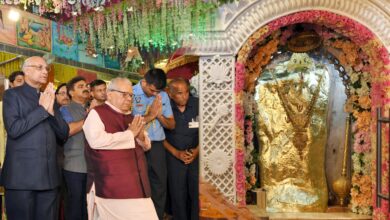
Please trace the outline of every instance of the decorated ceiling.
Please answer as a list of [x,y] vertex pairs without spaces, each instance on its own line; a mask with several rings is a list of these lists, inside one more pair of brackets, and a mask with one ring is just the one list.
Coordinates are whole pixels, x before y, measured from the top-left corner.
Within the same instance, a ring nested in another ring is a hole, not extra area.
[[[183,42],[191,38],[202,38],[206,32],[214,26],[216,10],[219,6],[233,0],[216,0],[212,1],[204,0],[131,0],[124,1],[112,0],[1,0],[0,4],[35,14],[40,17],[52,20],[52,36],[59,42],[70,47],[50,50],[50,40],[54,43],[55,39],[46,40],[46,45],[35,44],[33,40],[35,36],[26,34],[20,36],[22,41],[20,46],[34,47],[32,49],[42,50],[64,58],[78,61],[84,60],[88,63],[100,65],[108,59],[114,59],[118,64],[107,67],[129,71],[137,71],[141,65],[152,66],[157,60],[168,58],[177,49],[183,46]],[[32,23],[25,19],[17,22],[16,31],[20,34],[22,27]],[[72,51],[72,53],[67,53],[63,56],[65,51]],[[43,23],[50,23],[49,20]]]

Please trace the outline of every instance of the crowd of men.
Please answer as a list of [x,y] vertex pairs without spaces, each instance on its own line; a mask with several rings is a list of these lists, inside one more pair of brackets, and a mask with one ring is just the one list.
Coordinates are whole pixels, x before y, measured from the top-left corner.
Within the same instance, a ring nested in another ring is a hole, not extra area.
[[198,168],[199,164],[198,129],[196,123],[198,116],[198,99],[189,95],[189,82],[180,78],[171,80],[166,90],[167,80],[164,71],[160,69],[150,69],[134,87],[129,79],[118,77],[113,79],[107,84],[101,80],[90,82],[80,76],[75,77],[68,82],[60,85],[55,89],[52,83],[47,83],[49,66],[42,57],[30,57],[25,60],[21,71],[13,73],[9,78],[11,88],[5,91],[3,99],[3,118],[7,135],[6,152],[2,172],[2,183],[5,189],[5,203],[8,220],[20,220],[63,219],[63,213],[66,220],[103,219],[115,220],[124,219],[163,220],[168,212],[175,220],[198,219],[199,206],[198,201]]

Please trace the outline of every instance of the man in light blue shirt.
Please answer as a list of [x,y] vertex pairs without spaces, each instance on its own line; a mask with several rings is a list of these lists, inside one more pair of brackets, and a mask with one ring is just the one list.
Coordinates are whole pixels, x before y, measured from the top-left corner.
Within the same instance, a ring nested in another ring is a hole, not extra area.
[[148,164],[148,172],[152,194],[152,199],[157,213],[160,220],[162,220],[164,212],[167,192],[167,177],[166,152],[162,142],[165,139],[164,128],[169,129],[175,129],[175,122],[172,111],[169,98],[166,92],[162,91],[166,86],[166,76],[163,70],[159,69],[150,69],[145,75],[143,80],[133,87],[134,99],[133,97],[132,115],[143,115],[146,123],[146,127],[149,137],[152,142],[152,147],[150,151],[146,152],[146,157]]

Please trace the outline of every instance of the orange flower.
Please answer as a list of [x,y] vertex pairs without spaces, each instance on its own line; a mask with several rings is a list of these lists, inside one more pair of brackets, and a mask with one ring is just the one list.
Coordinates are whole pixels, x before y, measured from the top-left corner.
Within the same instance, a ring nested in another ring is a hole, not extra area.
[[242,63],[245,63],[247,60],[249,53],[253,48],[254,45],[258,43],[259,40],[263,40],[264,35],[268,33],[269,29],[267,25],[261,28],[253,34],[252,35],[241,49],[238,54],[238,58],[237,60]]
[[252,186],[255,185],[257,180],[256,177],[252,176],[250,178],[250,183]]
[[244,94],[241,90],[239,93],[238,91],[235,95],[235,99],[236,99],[235,103],[237,104],[241,103],[242,105],[244,98],[243,100]]
[[357,119],[356,124],[357,122],[357,128],[360,129],[367,130],[369,128],[371,121],[371,113],[367,111],[360,112],[356,111],[354,111],[353,114],[356,119]]
[[245,44],[239,52],[238,55],[238,61],[241,63],[245,63],[247,59],[247,57],[249,53],[252,49],[253,48],[248,45],[250,44]]
[[265,26],[261,28],[252,35],[254,38],[258,40],[263,38],[264,35],[268,33],[269,29],[267,24],[266,26]]
[[358,101],[360,105],[360,107],[362,107],[364,109],[370,109],[371,107],[371,100],[369,96],[361,96]]
[[235,133],[236,138],[235,143],[235,147],[236,149],[240,149],[243,150],[244,148],[244,134],[243,129],[242,131],[238,125],[235,126],[236,132],[235,131],[236,135]]
[[251,93],[254,93],[256,82],[256,80],[258,76],[258,74],[254,74],[254,73],[252,74],[246,74],[245,79],[245,90]]
[[344,105],[344,111],[348,113],[352,113],[353,111],[353,101],[350,99],[348,99],[346,103]]
[[252,187],[252,185],[248,182],[246,182],[246,189],[247,191],[251,189]]
[[358,206],[362,206],[360,207],[367,206],[365,207],[373,205],[372,204],[372,186],[371,177],[367,175],[364,175],[354,174],[352,178],[353,189],[352,187],[351,192],[352,203],[356,204]]
[[278,39],[272,39],[272,40],[268,42],[268,43],[258,49],[257,53],[253,58],[252,64],[250,65],[255,66],[263,66],[269,63],[269,62],[271,58],[272,54],[276,52],[279,41]]
[[330,44],[335,48],[341,49],[343,52],[343,54],[340,54],[340,57],[338,57],[339,61],[344,65],[354,66],[354,65],[358,63],[359,58],[358,53],[359,47],[355,44],[350,41],[342,40],[337,40],[334,42]]

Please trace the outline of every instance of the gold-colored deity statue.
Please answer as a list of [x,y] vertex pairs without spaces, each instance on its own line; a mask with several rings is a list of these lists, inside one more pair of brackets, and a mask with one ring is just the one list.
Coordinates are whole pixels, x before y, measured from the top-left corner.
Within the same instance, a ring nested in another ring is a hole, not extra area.
[[296,53],[288,60],[276,64],[274,68],[265,70],[263,74],[269,78],[259,80],[257,91],[258,114],[257,119],[259,127],[258,134],[261,147],[260,161],[261,175],[261,186],[267,190],[267,211],[274,212],[320,212],[325,210],[327,206],[327,187],[325,175],[325,151],[327,136],[327,115],[329,84],[329,75],[325,66],[314,62],[306,53]]

